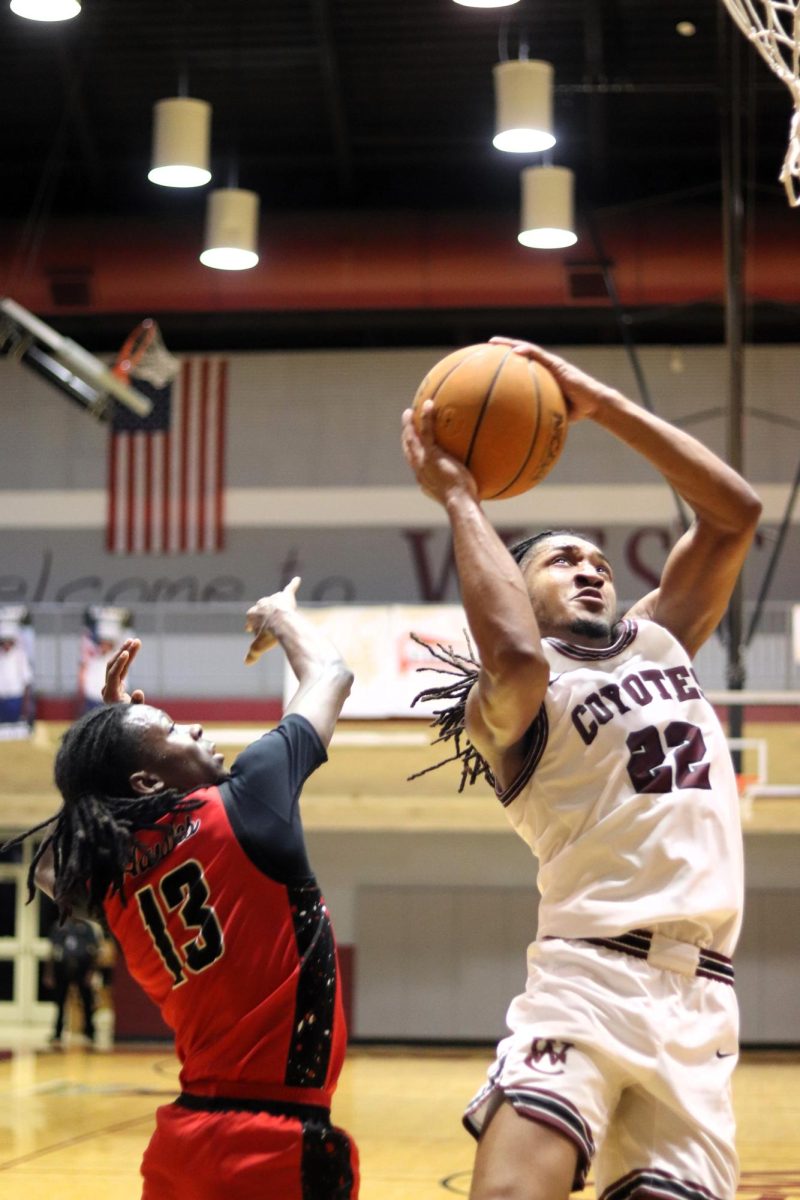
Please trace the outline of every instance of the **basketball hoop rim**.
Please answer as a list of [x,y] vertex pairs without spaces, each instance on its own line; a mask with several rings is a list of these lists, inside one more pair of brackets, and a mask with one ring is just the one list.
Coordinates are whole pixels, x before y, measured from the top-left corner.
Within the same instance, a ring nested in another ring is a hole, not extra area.
[[119,351],[111,370],[120,379],[127,380],[135,366],[140,362],[147,350],[158,334],[158,325],[152,318],[145,318],[140,322],[126,339]]

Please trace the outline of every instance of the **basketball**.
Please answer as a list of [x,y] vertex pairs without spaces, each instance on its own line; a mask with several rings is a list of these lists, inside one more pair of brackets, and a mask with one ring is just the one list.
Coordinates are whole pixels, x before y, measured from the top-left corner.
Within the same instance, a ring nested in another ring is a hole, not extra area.
[[417,390],[412,407],[416,416],[425,398],[434,400],[434,437],[439,446],[463,463],[475,478],[480,499],[504,499],[523,493],[538,484],[553,467],[563,448],[567,426],[566,404],[558,384],[547,368],[516,353],[509,346],[489,344],[467,346],[443,358],[428,372]]

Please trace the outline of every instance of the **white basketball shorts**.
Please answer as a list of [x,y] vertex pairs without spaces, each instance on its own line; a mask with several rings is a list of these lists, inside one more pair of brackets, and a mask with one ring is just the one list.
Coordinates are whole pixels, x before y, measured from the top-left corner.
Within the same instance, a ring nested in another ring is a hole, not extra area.
[[509,1101],[521,1115],[553,1127],[575,1143],[579,1154],[573,1190],[581,1190],[592,1161],[598,1200],[630,1200],[641,1192],[671,1200],[733,1200],[739,1176],[730,1080],[738,1057],[738,1007],[732,985],[693,974],[692,947],[659,937],[660,961],[673,961],[677,969],[665,969],[644,958],[579,941],[548,939],[529,946],[527,990],[511,1002],[507,1017],[510,1035],[500,1042],[485,1085],[468,1105],[463,1122],[477,1138],[488,1115],[501,1100]]

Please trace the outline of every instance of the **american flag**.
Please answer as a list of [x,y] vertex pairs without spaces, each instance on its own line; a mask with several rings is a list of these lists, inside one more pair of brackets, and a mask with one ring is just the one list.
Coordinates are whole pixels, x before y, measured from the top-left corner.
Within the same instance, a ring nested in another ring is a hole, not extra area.
[[171,554],[221,551],[224,543],[224,462],[228,361],[203,358],[185,358],[174,381],[161,390],[144,381],[133,381],[154,402],[150,415],[142,419],[121,404],[116,404],[109,439],[106,549],[116,554]]

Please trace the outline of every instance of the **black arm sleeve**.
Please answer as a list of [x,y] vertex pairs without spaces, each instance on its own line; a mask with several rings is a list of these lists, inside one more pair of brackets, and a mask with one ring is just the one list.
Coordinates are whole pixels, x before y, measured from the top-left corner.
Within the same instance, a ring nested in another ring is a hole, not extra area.
[[220,792],[232,827],[245,853],[260,870],[280,883],[305,881],[313,878],[306,850],[299,808],[299,799],[302,787],[309,775],[327,759],[327,753],[315,730],[305,718],[297,714],[290,714],[276,728],[246,748],[237,758],[229,779],[220,785]]

